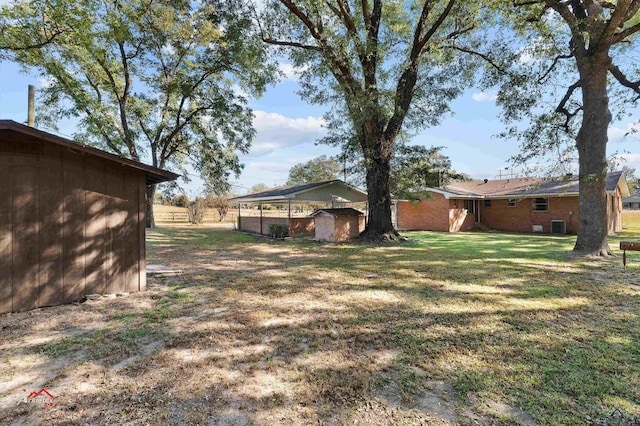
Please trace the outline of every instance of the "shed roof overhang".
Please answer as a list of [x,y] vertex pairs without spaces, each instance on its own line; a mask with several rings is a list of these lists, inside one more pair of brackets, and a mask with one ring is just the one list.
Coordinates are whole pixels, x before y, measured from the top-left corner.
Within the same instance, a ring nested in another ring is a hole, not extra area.
[[625,177],[624,173],[621,173],[620,177],[618,181],[618,186],[620,187],[621,191],[621,195],[624,199],[624,197],[628,197],[631,195],[630,190]]
[[146,184],[149,185],[170,181],[177,179],[180,175],[132,160],[89,146],[80,144],[71,140],[21,124],[11,120],[0,120],[0,131],[5,131],[14,132],[31,138],[35,140],[44,141],[55,144],[80,153],[94,156],[118,163],[124,166],[139,170],[145,173]]

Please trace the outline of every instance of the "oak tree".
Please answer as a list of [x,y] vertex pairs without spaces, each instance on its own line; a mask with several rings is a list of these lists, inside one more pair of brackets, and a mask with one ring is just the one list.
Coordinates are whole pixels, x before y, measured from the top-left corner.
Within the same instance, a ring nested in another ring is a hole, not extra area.
[[326,181],[338,179],[341,168],[340,164],[334,159],[323,155],[310,160],[304,163],[294,165],[289,171],[289,176],[287,181],[287,185],[292,186]]
[[[625,114],[629,105],[635,105],[640,96],[640,83],[636,65],[628,59],[628,52],[637,47],[636,33],[640,30],[640,0],[516,0],[502,6],[511,26],[526,42],[521,49],[522,55],[517,76],[508,78],[498,96],[498,102],[506,107],[504,116],[508,122],[517,123],[504,132],[507,137],[519,137],[524,149],[519,161],[550,152],[560,153],[561,161],[570,162],[572,148],[577,149],[580,177],[579,210],[579,229],[574,251],[581,254],[603,256],[611,255],[607,237],[607,201],[605,189],[607,166],[606,150],[608,139],[607,132],[613,116],[612,111],[618,116]],[[525,117],[531,125],[523,129],[516,124]]]
[[398,135],[406,128],[417,128],[438,122],[449,109],[449,103],[473,80],[474,70],[465,59],[483,55],[474,34],[485,18],[480,16],[485,10],[483,3],[457,0],[394,1],[370,0],[270,0],[262,9],[259,18],[265,42],[281,49],[301,73],[302,98],[314,103],[333,105],[327,120],[330,133],[339,133],[347,126],[345,137],[340,138],[345,145],[354,141],[365,164],[369,211],[369,218],[364,235],[373,238],[393,238],[396,234],[392,226],[389,180],[392,156]]
[[464,180],[468,177],[452,169],[451,160],[441,152],[444,147],[440,146],[428,148],[424,146],[399,145],[391,162],[390,186],[393,196],[410,199],[418,199],[424,197],[427,188],[445,186],[453,181]]
[[[0,27],[12,27],[0,34],[0,45],[8,45],[20,39],[26,46],[38,44],[52,19],[64,30],[37,49],[4,50],[8,57],[49,80],[40,99],[44,110],[37,117],[40,124],[55,128],[62,119],[72,117],[79,120],[77,140],[93,144],[125,157],[187,174],[187,165],[196,169],[203,178],[209,192],[227,193],[231,174],[239,175],[241,168],[237,152],[247,153],[254,133],[252,125],[253,115],[247,104],[249,96],[258,95],[273,78],[275,71],[258,36],[254,36],[253,23],[245,2],[238,0],[211,0],[205,3],[182,0],[118,0],[107,2],[92,0],[26,0],[0,8]],[[152,200],[156,189],[153,184],[147,191],[147,225],[153,226]],[[41,32],[32,28],[40,24]]]

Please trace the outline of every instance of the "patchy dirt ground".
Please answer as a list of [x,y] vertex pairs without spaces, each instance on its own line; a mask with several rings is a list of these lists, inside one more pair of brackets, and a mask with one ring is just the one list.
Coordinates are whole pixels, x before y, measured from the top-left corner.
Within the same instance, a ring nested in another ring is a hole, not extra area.
[[[106,425],[171,424],[175,425],[406,424],[527,424],[550,423],[538,407],[529,412],[518,405],[533,406],[496,382],[502,377],[526,395],[530,384],[518,384],[517,369],[530,353],[517,354],[519,345],[545,348],[539,330],[514,337],[505,333],[539,320],[552,321],[546,332],[554,335],[558,315],[572,315],[572,309],[589,303],[583,293],[540,295],[546,307],[539,307],[535,295],[521,296],[520,279],[535,287],[535,277],[549,273],[551,267],[526,265],[516,280],[509,275],[502,284],[475,271],[467,274],[468,283],[446,275],[448,267],[429,269],[422,260],[426,249],[413,247],[359,248],[343,245],[318,246],[314,243],[271,242],[228,231],[183,229],[153,231],[149,236],[148,260],[182,271],[178,274],[149,277],[149,291],[132,295],[0,316],[0,424],[87,424]],[[29,394],[44,387],[54,395],[53,406],[19,403]],[[563,424],[588,424],[588,410],[577,407],[562,416]],[[621,320],[638,321],[625,309],[616,309]],[[560,273],[575,274],[574,267],[553,265]],[[517,359],[504,358],[504,350]],[[495,369],[485,378],[483,370]]]

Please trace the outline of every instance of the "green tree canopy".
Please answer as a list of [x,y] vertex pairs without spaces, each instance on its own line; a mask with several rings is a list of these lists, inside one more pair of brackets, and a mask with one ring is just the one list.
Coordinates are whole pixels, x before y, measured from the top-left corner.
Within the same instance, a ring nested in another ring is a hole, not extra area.
[[628,166],[623,166],[622,170],[625,176],[626,182],[630,192],[633,194],[640,190],[640,181],[636,174],[636,169]]
[[266,184],[262,183],[259,183],[252,186],[248,193],[256,193],[265,191],[269,190],[269,188]]
[[307,162],[294,165],[289,172],[289,177],[287,181],[287,185],[290,186],[300,185],[310,183],[314,183],[338,179],[341,169],[341,165],[334,159],[324,155],[310,160]]
[[453,181],[468,179],[465,175],[455,172],[451,167],[451,162],[449,158],[441,153],[442,146],[435,147],[413,146],[402,145],[398,147],[397,151],[391,163],[391,172],[390,185],[392,193],[396,197],[411,199],[422,198],[425,188],[430,188],[444,186]]
[[[0,8],[0,27],[11,29],[1,32],[0,45],[15,45],[18,40],[27,45],[39,43],[53,19],[62,30],[38,49],[5,50],[4,54],[27,69],[38,73],[49,81],[40,98],[42,108],[38,118],[40,125],[56,128],[61,119],[73,117],[79,120],[77,140],[100,146],[117,154],[183,173],[189,164],[197,170],[205,181],[209,192],[224,193],[229,189],[228,178],[242,169],[236,153],[248,151],[254,132],[252,125],[253,115],[247,104],[247,96],[258,95],[273,77],[275,68],[266,55],[258,36],[253,34],[253,25],[245,2],[238,0],[212,0],[208,2],[124,0],[105,2],[94,0],[27,0]],[[153,201],[153,185],[149,190],[148,198]]]

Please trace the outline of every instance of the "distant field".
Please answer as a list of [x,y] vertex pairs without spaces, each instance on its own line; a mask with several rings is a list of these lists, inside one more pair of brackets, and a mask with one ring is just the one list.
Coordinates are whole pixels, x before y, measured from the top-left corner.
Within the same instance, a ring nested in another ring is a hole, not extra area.
[[623,230],[629,230],[640,231],[640,210],[637,211],[633,210],[631,211],[623,211]]
[[[156,222],[165,223],[188,223],[188,213],[187,208],[167,205],[154,205],[154,215]],[[219,215],[215,209],[208,209],[205,215],[204,222],[219,222]],[[225,222],[231,221],[235,221],[236,215],[229,214],[225,219]]]
[[179,207],[168,205],[154,205],[154,212],[155,214],[160,213],[172,212],[183,213],[187,213],[187,208],[183,207]]

